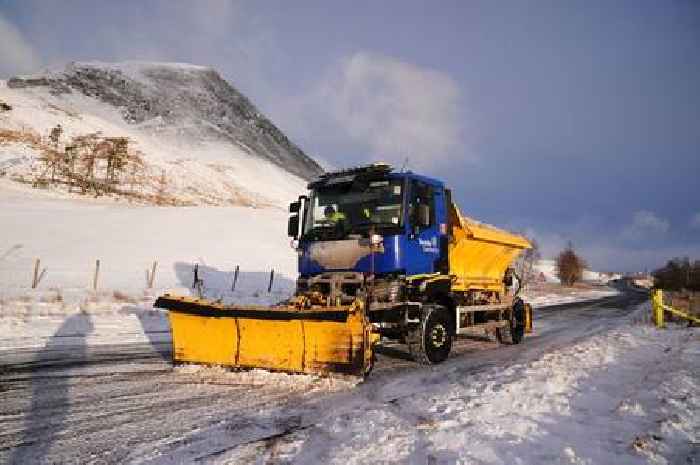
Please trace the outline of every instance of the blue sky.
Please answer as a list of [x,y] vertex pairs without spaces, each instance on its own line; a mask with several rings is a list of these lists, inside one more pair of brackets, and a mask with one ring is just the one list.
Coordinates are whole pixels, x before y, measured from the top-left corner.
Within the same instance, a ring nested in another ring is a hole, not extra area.
[[626,270],[654,268],[673,256],[700,256],[700,3],[693,1],[551,1],[454,2],[208,1],[71,1],[53,2],[0,0],[0,73],[2,77],[77,60],[126,60],[182,61],[212,66],[243,92],[309,154],[335,167],[385,159],[446,180],[464,212],[491,223],[534,234],[549,257],[571,240],[595,269]]

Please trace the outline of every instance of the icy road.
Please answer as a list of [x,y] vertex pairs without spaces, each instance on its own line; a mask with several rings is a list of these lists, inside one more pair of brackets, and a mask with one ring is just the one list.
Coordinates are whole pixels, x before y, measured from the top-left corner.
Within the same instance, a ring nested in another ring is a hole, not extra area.
[[443,365],[427,368],[414,365],[401,346],[381,348],[377,367],[365,382],[259,372],[231,373],[216,369],[170,368],[168,343],[87,347],[78,338],[70,344],[49,342],[42,348],[0,351],[0,463],[22,464],[37,463],[372,463],[579,464],[700,463],[700,335],[697,329],[677,326],[659,332],[641,320],[649,313],[642,296],[624,295],[589,304],[567,305],[535,311],[535,332],[519,346],[501,346],[485,338],[460,340],[452,357]]

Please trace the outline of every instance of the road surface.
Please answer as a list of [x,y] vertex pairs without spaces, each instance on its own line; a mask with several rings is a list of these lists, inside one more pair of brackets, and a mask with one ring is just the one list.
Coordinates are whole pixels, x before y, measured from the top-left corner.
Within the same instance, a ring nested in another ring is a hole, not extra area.
[[380,348],[376,367],[366,381],[355,386],[342,379],[336,387],[328,380],[316,380],[265,385],[238,383],[232,378],[203,380],[186,372],[172,370],[169,361],[169,346],[161,344],[122,345],[86,347],[77,342],[71,346],[47,344],[44,348],[0,352],[0,463],[135,463],[224,462],[244,450],[252,451],[248,459],[253,460],[259,452],[275,446],[281,437],[313,427],[317,420],[333,414],[333,405],[347,405],[348,399],[358,399],[387,405],[413,393],[406,389],[386,390],[387,385],[399,386],[401,378],[412,379],[426,372],[426,380],[439,379],[440,373],[458,371],[465,374],[490,373],[495,366],[503,368],[539,359],[549,353],[628,323],[628,316],[646,297],[635,294],[625,294],[593,303],[564,305],[535,311],[535,331],[519,346],[502,346],[486,338],[476,337],[457,341],[449,361],[435,367],[419,367],[411,360],[402,345]]

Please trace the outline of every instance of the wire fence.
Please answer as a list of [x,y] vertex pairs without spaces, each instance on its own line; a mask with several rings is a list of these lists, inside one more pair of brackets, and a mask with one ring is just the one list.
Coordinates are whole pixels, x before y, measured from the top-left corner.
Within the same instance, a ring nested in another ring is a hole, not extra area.
[[209,265],[205,263],[182,261],[171,263],[155,260],[131,267],[125,266],[123,262],[116,263],[100,259],[85,263],[81,266],[62,264],[36,258],[19,257],[11,261],[0,261],[0,293],[7,297],[17,297],[28,293],[57,290],[67,293],[114,291],[135,294],[151,291],[155,293],[170,289],[184,291],[210,298],[254,297],[263,298],[263,294],[278,295],[291,293],[295,285],[294,280],[272,269],[262,271],[248,271],[237,265],[232,264],[228,267]]

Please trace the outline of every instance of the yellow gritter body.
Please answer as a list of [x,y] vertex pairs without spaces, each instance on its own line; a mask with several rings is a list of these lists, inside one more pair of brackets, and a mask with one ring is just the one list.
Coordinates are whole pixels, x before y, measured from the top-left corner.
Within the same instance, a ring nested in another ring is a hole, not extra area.
[[478,222],[463,216],[455,205],[451,204],[449,215],[449,224],[451,231],[451,237],[448,251],[450,274],[455,277],[452,286],[452,292],[466,292],[474,290],[483,291],[491,291],[503,293],[503,276],[507,269],[524,249],[532,248],[531,244],[524,237],[490,226]]

